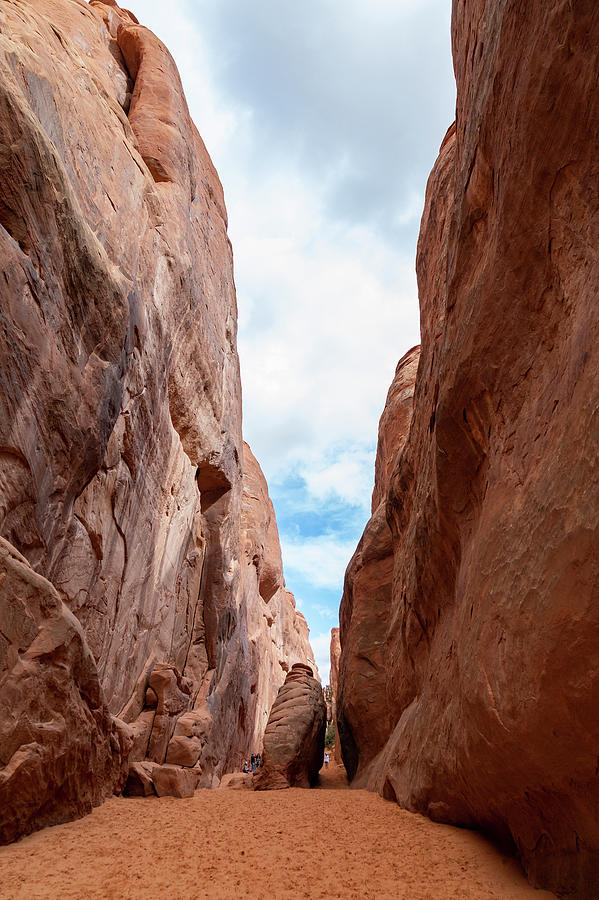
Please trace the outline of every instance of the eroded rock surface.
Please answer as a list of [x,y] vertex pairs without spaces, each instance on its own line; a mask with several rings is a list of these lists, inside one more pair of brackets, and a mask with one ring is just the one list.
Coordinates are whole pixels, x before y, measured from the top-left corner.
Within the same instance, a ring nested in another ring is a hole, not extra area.
[[340,657],[341,653],[340,634],[339,627],[331,628],[330,655],[330,677],[331,699],[331,717],[336,731],[334,749],[334,756],[335,760],[338,764],[342,764],[341,743],[338,736],[337,715],[338,678]]
[[[112,2],[70,0],[0,3],[0,265],[2,272],[0,324],[0,533],[49,581],[82,628],[108,709],[128,725],[132,741],[131,762],[161,766],[161,790],[187,791],[194,778],[209,787],[260,744],[270,705],[291,662],[310,658],[307,628],[284,585],[276,532],[265,514],[248,537],[241,517],[243,488],[240,383],[236,346],[237,312],[223,189],[189,113],[175,63],[160,40]],[[106,773],[89,789],[95,803],[114,783],[108,763]],[[65,802],[65,817],[90,806],[85,791],[80,804]],[[113,733],[109,716],[100,749]],[[251,578],[241,540],[251,551]]]
[[237,790],[253,790],[253,778],[252,774],[240,772],[226,774],[222,779],[219,786],[220,789]]
[[193,796],[199,779],[199,770],[175,765],[158,765],[152,769],[152,780],[156,794],[160,797],[166,796],[180,798],[188,798]]
[[240,720],[246,723],[246,747],[239,760],[239,765],[252,754],[260,752],[264,733],[270,712],[279,690],[294,663],[303,663],[318,675],[305,618],[296,608],[293,594],[285,588],[277,525],[265,478],[249,446],[244,443],[243,452],[242,546],[241,574],[242,608],[247,611],[247,631],[249,646],[248,667],[253,676],[248,697],[240,714]]
[[25,558],[6,541],[0,537],[0,843],[9,842],[40,827],[59,823],[89,812],[124,781],[122,766],[126,761],[128,746],[125,731],[118,728],[103,699],[95,663],[86,643],[80,623],[66,607],[51,584],[33,570]]
[[0,141],[3,145],[0,256],[4,278],[1,341],[2,513],[0,531],[52,582],[81,623],[97,663],[110,709],[131,719],[142,707],[135,688],[151,660],[191,669],[197,686],[216,669],[226,638],[218,632],[235,611],[238,567],[241,429],[239,373],[235,347],[236,311],[231,259],[221,185],[189,115],[175,64],[160,40],[117,8],[99,4],[47,1],[3,6],[0,12]]
[[141,761],[130,764],[125,790],[128,796],[140,797],[155,796],[156,792],[152,776],[155,769],[160,767],[157,763],[146,761]]
[[457,127],[449,130],[428,185],[417,258],[421,310],[422,348],[409,436],[391,471],[385,517],[392,533],[392,597],[379,650],[386,660],[372,709],[354,721],[350,683],[361,663],[352,634],[354,610],[346,595],[341,612],[340,708],[347,726],[343,749],[359,782],[437,820],[482,828],[516,849],[532,882],[573,897],[594,897],[599,879],[599,779],[597,772],[599,669],[599,381],[597,291],[599,280],[599,199],[596,189],[596,149],[599,137],[599,96],[595,87],[599,50],[599,22],[595,4],[484,2],[453,4],[453,40],[457,90]]
[[281,789],[291,787],[309,787],[315,784],[324,759],[324,745],[327,709],[320,683],[314,678],[310,667],[302,664],[294,664],[279,692],[273,705],[265,732],[261,766],[253,776],[255,790]]
[[[385,641],[393,608],[393,567],[394,549],[391,531],[386,518],[386,492],[393,467],[397,464],[408,436],[412,413],[414,387],[419,361],[419,347],[411,349],[399,362],[380,422],[376,461],[376,473],[372,501],[373,514],[346,571],[340,617],[343,651],[338,660],[339,671],[336,702],[337,752],[341,754],[350,778],[355,776],[358,764],[363,768],[380,752],[391,732],[393,721],[387,702],[386,689],[388,670]],[[370,724],[368,728],[361,727],[364,720]]]

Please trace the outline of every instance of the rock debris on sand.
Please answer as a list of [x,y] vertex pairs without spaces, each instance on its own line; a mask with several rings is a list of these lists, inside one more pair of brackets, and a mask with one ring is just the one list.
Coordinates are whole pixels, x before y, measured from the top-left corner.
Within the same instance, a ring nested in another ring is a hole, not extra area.
[[[429,900],[489,900],[493,898],[542,900],[553,895],[535,890],[526,883],[517,866],[474,833],[432,823],[366,791],[293,789],[269,792],[199,791],[189,800],[113,798],[84,819],[48,829],[0,850],[0,900],[60,900],[107,898],[126,900],[167,897],[171,900],[238,898],[337,898]],[[323,788],[343,788],[338,768],[332,766],[322,776]]]

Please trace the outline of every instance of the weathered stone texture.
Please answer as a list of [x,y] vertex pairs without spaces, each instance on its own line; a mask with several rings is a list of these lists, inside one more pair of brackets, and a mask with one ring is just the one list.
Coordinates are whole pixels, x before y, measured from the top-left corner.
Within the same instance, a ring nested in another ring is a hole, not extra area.
[[240,772],[236,772],[225,775],[222,779],[219,785],[220,789],[237,790],[253,790],[253,778],[252,774]]
[[273,705],[265,731],[261,766],[253,776],[254,790],[268,790],[295,787],[310,787],[315,784],[323,764],[327,709],[320,683],[314,678],[310,667],[302,664],[294,664],[280,689]]
[[[341,692],[348,726],[345,743],[357,781],[436,819],[481,828],[514,846],[532,882],[580,899],[594,896],[599,882],[599,780],[597,772],[599,673],[599,339],[596,293],[599,282],[599,199],[596,188],[599,98],[595,83],[599,60],[599,22],[595,3],[457,2],[453,3],[453,40],[457,90],[457,127],[450,129],[428,184],[417,262],[421,308],[422,347],[410,434],[391,474],[385,517],[391,528],[393,553],[392,599],[380,648],[386,666],[373,708],[359,723],[351,719],[349,679],[359,664],[351,637],[354,616],[346,598],[342,610]],[[387,717],[381,733],[380,709]]]
[[[290,662],[310,657],[307,629],[284,587],[278,547],[270,538],[251,554],[260,561],[257,595],[243,572],[241,405],[232,260],[222,188],[203,143],[189,115],[176,66],[164,45],[129,13],[110,2],[74,0],[25,0],[0,6],[0,533],[50,582],[84,629],[83,655],[95,660],[107,708],[129,725],[132,762],[153,761],[167,771],[161,790],[186,791],[197,776],[206,787],[239,764],[252,743],[260,743],[268,709]],[[113,781],[109,764],[106,773],[80,800],[65,803],[61,816],[76,814],[101,798]],[[267,628],[262,613],[268,604],[278,625]],[[97,754],[113,732],[109,715]],[[172,776],[172,765],[195,771]],[[245,607],[259,597],[259,613]],[[270,659],[265,675],[258,676],[264,658]]]
[[265,478],[248,445],[243,445],[242,548],[241,585],[243,598],[241,604],[247,612],[247,630],[249,649],[248,669],[252,674],[249,695],[245,701],[242,717],[246,725],[246,742],[239,759],[239,768],[246,757],[260,751],[265,728],[278,691],[294,663],[305,663],[318,675],[312,649],[309,642],[309,630],[303,614],[296,609],[294,596],[285,587],[277,525]]
[[33,4],[3,4],[0,14],[0,132],[3,196],[0,212],[0,255],[4,278],[0,348],[2,363],[0,402],[2,509],[1,531],[53,584],[82,623],[112,712],[119,713],[131,702],[138,680],[152,659],[191,668],[198,684],[218,665],[219,622],[235,609],[241,469],[241,422],[238,362],[235,348],[236,310],[231,255],[220,183],[187,111],[176,67],[160,40],[113,7],[122,24],[108,31],[102,18],[106,5],[42,0]]
[[335,735],[334,754],[335,760],[338,764],[342,764],[341,743],[338,733],[337,716],[337,708],[339,665],[341,652],[340,635],[340,631],[338,627],[331,629],[330,654],[330,677],[331,699],[331,717],[335,727]]
[[131,764],[129,768],[125,789],[126,795],[140,797],[155,796],[156,794],[152,776],[155,769],[159,768],[159,764],[148,761],[139,761]]
[[200,772],[196,769],[167,764],[155,766],[152,770],[152,780],[156,794],[160,797],[167,796],[181,798],[193,797],[199,778]]
[[[339,672],[336,696],[337,755],[341,754],[350,777],[354,777],[358,764],[363,767],[380,752],[392,729],[392,718],[387,704],[386,685],[388,674],[385,640],[393,607],[393,540],[386,516],[386,492],[393,467],[397,462],[408,436],[419,353],[419,347],[410,350],[398,363],[380,423],[376,462],[376,476],[372,499],[373,513],[346,571],[340,615],[343,652],[338,661]],[[366,720],[369,724],[367,729],[360,727]]]
[[95,663],[85,641],[81,626],[49,582],[34,571],[24,557],[0,537],[0,843],[9,842],[40,827],[59,823],[89,812],[125,780],[121,768],[129,750],[125,730],[118,729],[103,700]]
[[387,395],[385,404],[379,423],[377,449],[375,464],[375,482],[371,503],[371,508],[373,515],[380,505],[385,502],[390,478],[398,456],[407,438],[412,416],[414,389],[421,348],[417,346],[408,351],[397,364],[395,374]]

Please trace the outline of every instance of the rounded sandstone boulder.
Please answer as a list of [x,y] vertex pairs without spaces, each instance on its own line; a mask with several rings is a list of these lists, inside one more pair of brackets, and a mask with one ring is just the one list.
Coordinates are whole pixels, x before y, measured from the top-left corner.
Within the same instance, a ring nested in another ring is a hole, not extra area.
[[254,790],[280,789],[290,787],[309,787],[315,784],[324,759],[324,743],[327,711],[321,685],[313,676],[311,668],[304,664],[294,664],[291,669],[274,702],[265,732],[261,767],[254,776]]

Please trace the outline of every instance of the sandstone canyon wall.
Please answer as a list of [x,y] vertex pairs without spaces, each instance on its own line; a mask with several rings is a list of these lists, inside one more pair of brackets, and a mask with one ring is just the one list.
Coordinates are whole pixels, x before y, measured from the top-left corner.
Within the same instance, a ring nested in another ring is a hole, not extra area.
[[32,829],[85,814],[102,801],[114,788],[123,784],[127,771],[128,738],[124,727],[111,717],[102,695],[96,666],[78,620],[66,607],[51,584],[31,568],[24,557],[0,537],[0,843],[11,841]]
[[428,184],[417,257],[422,341],[411,424],[399,449],[379,441],[379,471],[388,481],[380,530],[390,529],[389,558],[379,549],[370,586],[358,583],[365,553],[369,562],[379,544],[371,521],[348,571],[342,605],[338,716],[345,763],[354,780],[437,820],[480,828],[515,848],[532,882],[580,899],[596,896],[599,879],[599,718],[599,362],[599,319],[596,298],[599,275],[599,195],[597,191],[599,20],[595,3],[454,0],[452,33],[457,89],[457,121],[447,134]]
[[[137,758],[166,762],[168,742],[178,736],[199,751],[195,765],[206,783],[234,766],[259,741],[272,700],[285,676],[284,667],[311,658],[307,629],[283,583],[271,505],[250,536],[246,504],[267,502],[266,487],[258,500],[244,495],[239,367],[236,346],[236,301],[222,185],[189,114],[176,66],[164,45],[131,15],[114,4],[76,0],[22,0],[0,4],[0,536],[9,542],[5,559],[27,561],[41,580],[22,573],[3,585],[35,583],[40,590],[20,588],[9,601],[31,620],[23,633],[13,622],[0,644],[0,678],[15,678],[25,691],[35,691],[35,678],[23,679],[14,669],[42,621],[36,611],[42,595],[65,603],[51,614],[69,623],[72,666],[86,669],[86,685],[99,680],[86,716],[95,715],[96,726],[87,728],[88,745],[99,726],[119,757],[112,767],[104,759],[105,780],[85,796],[95,803],[121,779],[121,754],[134,739]],[[15,797],[23,787],[41,732],[34,728],[18,748],[12,740],[0,747],[0,780]],[[84,809],[75,800],[36,822],[33,814],[20,832]],[[88,748],[69,777],[85,793]],[[74,707],[62,722],[64,742],[78,714]],[[180,734],[174,735],[179,714],[194,714]],[[127,740],[114,737],[126,731],[110,714],[131,725]],[[147,692],[152,675],[167,693]],[[250,481],[259,477],[252,459]],[[61,719],[58,705],[48,719]],[[83,628],[76,632],[71,613]]]
[[[241,539],[240,575],[235,626],[226,645],[225,679],[228,689],[226,701],[236,720],[233,733],[214,726],[211,691],[194,692],[193,673],[164,662],[155,662],[148,677],[142,710],[131,726],[133,742],[129,755],[130,768],[125,790],[130,795],[192,796],[196,786],[216,786],[220,774],[230,768],[240,769],[243,760],[260,750],[270,710],[279,689],[293,664],[314,667],[308,627],[303,615],[295,609],[294,597],[285,587],[277,525],[265,478],[248,445],[244,443],[241,518],[239,523]],[[228,748],[229,762],[221,753]]]
[[342,764],[341,743],[337,731],[338,727],[337,720],[337,707],[338,685],[339,665],[341,652],[340,635],[340,630],[337,626],[331,629],[330,652],[330,677],[331,699],[331,719],[335,728],[334,758],[337,764]]
[[[412,413],[414,386],[419,357],[419,347],[409,351],[398,364],[393,382],[388,392],[385,410],[380,422],[371,518],[346,571],[340,615],[342,652],[339,663],[337,691],[337,730],[343,758],[350,778],[354,777],[359,762],[362,767],[376,756],[389,736],[392,726],[392,718],[386,702],[387,665],[385,639],[393,603],[393,540],[386,516],[385,489],[388,482],[390,465],[405,442]],[[360,727],[367,722],[368,728]]]
[[243,443],[243,489],[241,523],[242,533],[241,590],[241,607],[247,611],[247,637],[249,649],[249,669],[253,675],[250,685],[250,695],[246,713],[248,720],[246,757],[261,750],[263,737],[271,709],[278,692],[293,664],[305,664],[319,678],[313,652],[309,642],[309,629],[303,614],[296,609],[294,595],[285,588],[279,539],[275,513],[264,476],[248,445]]

